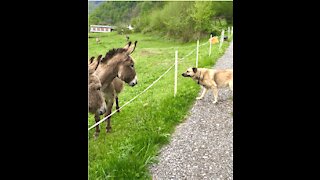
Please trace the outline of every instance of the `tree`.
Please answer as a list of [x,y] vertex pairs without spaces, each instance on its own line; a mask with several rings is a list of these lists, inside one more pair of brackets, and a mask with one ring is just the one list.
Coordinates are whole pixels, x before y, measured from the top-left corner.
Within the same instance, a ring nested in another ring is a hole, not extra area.
[[202,1],[190,2],[186,1],[166,2],[152,2],[148,1],[142,2],[107,1],[100,4],[89,16],[89,24],[101,24],[114,25],[123,27],[132,24],[135,29],[135,32],[150,33],[158,33],[158,35],[181,40],[184,41],[191,41],[208,35],[212,32],[220,33],[220,30],[233,23],[233,2],[224,2]]

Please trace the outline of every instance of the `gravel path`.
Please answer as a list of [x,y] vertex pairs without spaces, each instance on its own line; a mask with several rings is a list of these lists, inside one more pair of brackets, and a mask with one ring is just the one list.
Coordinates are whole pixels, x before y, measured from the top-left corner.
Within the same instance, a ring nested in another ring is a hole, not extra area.
[[[219,95],[217,104],[212,104],[213,100],[212,91],[209,91],[202,100],[198,100],[190,111],[190,115],[184,122],[177,126],[175,133],[172,135],[171,142],[166,146],[162,148],[159,157],[159,163],[149,167],[154,180],[177,179],[207,179],[218,180],[233,179],[233,107],[232,92],[227,89],[219,89]],[[214,68],[233,68],[233,42],[231,42],[226,52],[217,62]]]

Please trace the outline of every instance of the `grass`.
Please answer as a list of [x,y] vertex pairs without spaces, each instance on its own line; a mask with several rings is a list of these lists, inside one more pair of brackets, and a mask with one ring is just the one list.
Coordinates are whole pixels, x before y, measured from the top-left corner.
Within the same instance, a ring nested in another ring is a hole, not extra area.
[[[154,86],[131,103],[122,109],[120,113],[116,113],[111,119],[112,132],[107,134],[105,133],[106,122],[100,124],[101,131],[98,139],[94,141],[93,136],[95,129],[90,130],[89,135],[89,180],[104,179],[151,179],[148,169],[148,165],[157,161],[156,156],[162,145],[168,143],[176,125],[185,119],[189,110],[193,104],[200,88],[196,83],[189,78],[182,77],[181,74],[189,67],[195,66],[195,52],[193,54],[179,63],[178,68],[178,87],[177,96],[173,98],[174,82],[174,67],[158,82]],[[137,48],[132,56],[135,60],[135,66],[138,77],[138,85],[131,87],[126,85],[119,97],[119,102],[120,106],[142,91],[170,67],[174,62],[174,55],[175,48],[168,49],[168,47],[178,47],[180,58],[186,55],[196,47],[196,42],[184,44],[166,40],[153,36],[147,36],[140,34],[131,34],[129,38],[133,41],[138,40]],[[94,38],[89,38],[89,57],[101,54],[105,55],[109,49],[123,47],[126,43],[125,35],[119,35],[114,32],[111,33],[101,33],[89,34],[90,37],[100,37],[102,44],[97,44]],[[229,43],[225,42],[222,47],[222,50],[218,54],[218,44],[212,45],[212,50],[211,57],[208,56],[209,44],[203,46],[199,48],[199,67],[205,67],[210,68],[223,53],[227,47]],[[94,118],[90,113],[89,120],[90,126],[94,124]],[[200,44],[208,41],[205,39],[200,41]]]

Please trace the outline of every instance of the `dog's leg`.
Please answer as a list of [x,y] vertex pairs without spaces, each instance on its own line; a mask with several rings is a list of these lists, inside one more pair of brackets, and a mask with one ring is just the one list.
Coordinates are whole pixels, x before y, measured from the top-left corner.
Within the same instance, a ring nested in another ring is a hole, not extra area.
[[216,87],[212,87],[213,94],[214,98],[214,103],[213,101],[214,105],[217,101],[218,95],[218,88]]
[[212,86],[218,87],[217,86],[217,85],[215,81],[212,81]]
[[201,96],[196,98],[197,100],[201,100],[207,92],[207,88],[203,87],[203,91],[201,95]]

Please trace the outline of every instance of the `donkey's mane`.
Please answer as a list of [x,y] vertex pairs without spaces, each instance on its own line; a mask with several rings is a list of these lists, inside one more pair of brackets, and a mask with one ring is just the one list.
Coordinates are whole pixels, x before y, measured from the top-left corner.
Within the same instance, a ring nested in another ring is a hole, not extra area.
[[105,57],[101,59],[101,63],[102,62],[106,61],[110,59],[114,56],[119,53],[123,53],[123,52],[127,51],[127,49],[121,48],[116,48],[118,49],[113,48],[113,49],[108,51],[105,56]]

